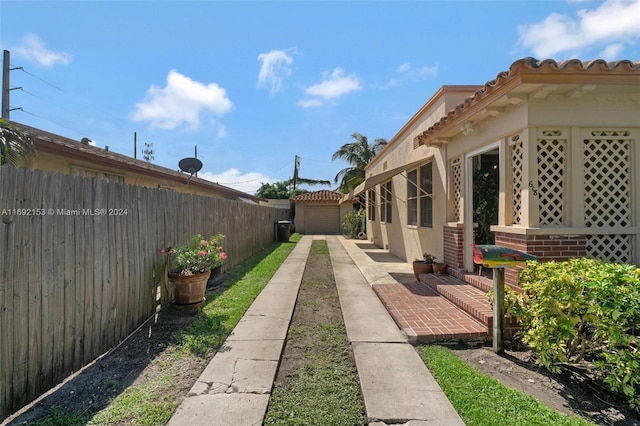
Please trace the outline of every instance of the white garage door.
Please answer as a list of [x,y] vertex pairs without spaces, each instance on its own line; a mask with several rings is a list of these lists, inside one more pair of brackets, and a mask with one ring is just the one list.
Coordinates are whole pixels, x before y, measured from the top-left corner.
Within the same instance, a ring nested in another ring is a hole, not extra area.
[[305,208],[305,233],[312,234],[338,234],[340,230],[340,210],[339,206],[319,206],[307,205]]

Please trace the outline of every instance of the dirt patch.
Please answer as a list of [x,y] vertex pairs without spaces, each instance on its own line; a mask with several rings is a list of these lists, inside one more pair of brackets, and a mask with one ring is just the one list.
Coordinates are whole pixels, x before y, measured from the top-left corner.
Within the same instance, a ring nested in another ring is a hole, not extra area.
[[609,392],[590,381],[575,374],[552,374],[545,371],[534,363],[531,352],[519,347],[513,347],[506,350],[503,356],[496,355],[490,347],[457,346],[452,348],[459,357],[483,373],[495,378],[505,385],[531,395],[546,405],[557,411],[568,414],[578,415],[596,424],[621,426],[640,425],[640,417],[637,412],[625,408],[624,402],[620,397]]
[[[113,399],[131,386],[141,385],[166,372],[162,367],[171,363],[163,361],[173,356],[165,351],[176,334],[196,320],[196,315],[168,307],[160,311],[143,324],[122,343],[48,393],[42,398],[22,409],[16,417],[6,423],[13,426],[32,423],[50,416],[54,407],[64,413],[75,413],[87,419],[108,406]],[[176,406],[180,404],[204,369],[208,360],[192,356],[184,356],[178,367],[180,371],[172,371],[174,378],[170,386],[163,390],[164,401],[173,401]],[[209,289],[224,291],[226,277],[222,276]]]
[[294,372],[306,363],[312,355],[308,352],[317,337],[314,332],[314,326],[318,324],[344,324],[331,264],[329,256],[309,256],[301,284],[287,338],[281,359],[275,384],[285,386],[292,376]]

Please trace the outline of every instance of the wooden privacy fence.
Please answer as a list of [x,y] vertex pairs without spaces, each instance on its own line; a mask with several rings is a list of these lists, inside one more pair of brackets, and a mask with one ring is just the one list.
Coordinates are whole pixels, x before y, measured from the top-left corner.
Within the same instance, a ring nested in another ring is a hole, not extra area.
[[123,339],[157,309],[157,293],[165,278],[166,259],[159,249],[186,242],[196,232],[208,236],[218,232],[226,235],[224,249],[228,256],[228,266],[236,264],[270,244],[274,238],[274,222],[288,219],[288,211],[238,201],[199,196],[166,190],[111,183],[99,180],[3,166],[0,172],[0,313],[0,421],[105,352]]

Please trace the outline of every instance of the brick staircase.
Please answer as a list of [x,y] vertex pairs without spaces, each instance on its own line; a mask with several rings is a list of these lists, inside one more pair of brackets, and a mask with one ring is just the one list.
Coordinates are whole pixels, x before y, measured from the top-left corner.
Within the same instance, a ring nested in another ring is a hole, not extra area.
[[[485,332],[482,337],[491,340],[493,321],[493,309],[486,293],[493,288],[493,281],[491,277],[480,275],[476,273],[467,273],[448,268],[446,275],[428,274],[420,274],[420,281],[449,302],[456,308],[461,310],[470,316],[476,321],[482,325]],[[504,337],[507,341],[514,336],[518,329],[517,321],[512,317],[505,317],[504,324]],[[422,340],[418,335],[418,341]]]

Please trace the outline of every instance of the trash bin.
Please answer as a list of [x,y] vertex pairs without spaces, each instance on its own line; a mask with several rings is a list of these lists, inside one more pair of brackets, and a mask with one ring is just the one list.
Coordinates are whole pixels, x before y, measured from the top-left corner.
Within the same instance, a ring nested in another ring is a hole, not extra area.
[[291,222],[289,221],[278,221],[276,224],[276,228],[277,232],[276,233],[278,242],[289,242]]

